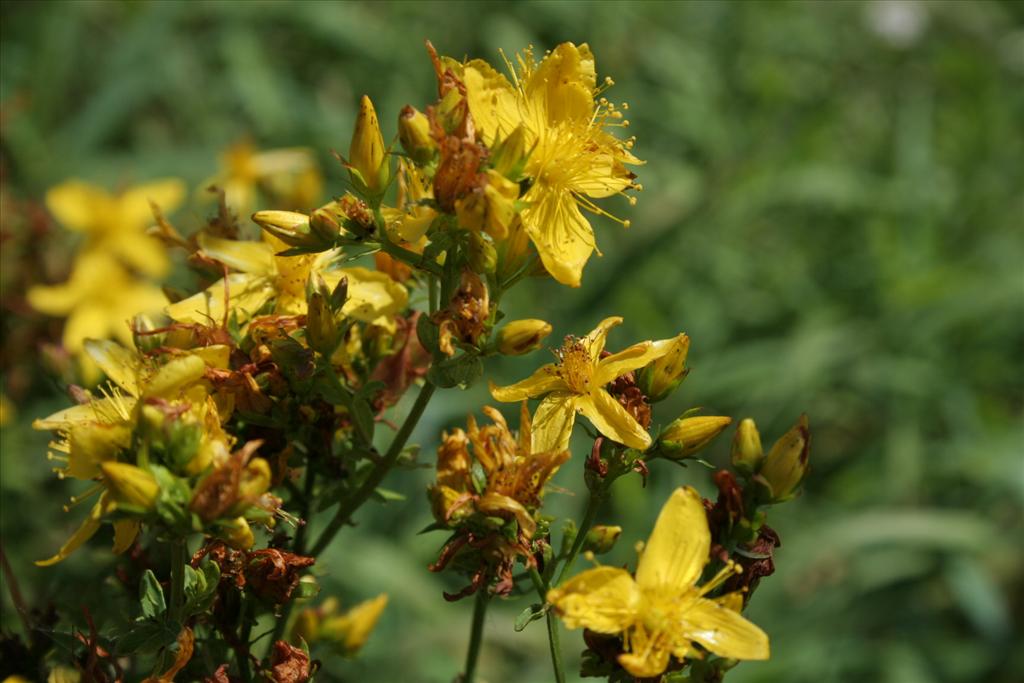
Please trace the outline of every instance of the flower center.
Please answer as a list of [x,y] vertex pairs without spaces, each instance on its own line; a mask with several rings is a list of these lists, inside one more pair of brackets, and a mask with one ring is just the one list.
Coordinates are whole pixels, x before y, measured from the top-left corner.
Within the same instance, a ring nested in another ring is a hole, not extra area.
[[593,363],[589,353],[582,340],[571,337],[567,337],[563,346],[557,353],[559,360],[559,370],[562,378],[573,392],[585,394],[590,392],[593,373]]

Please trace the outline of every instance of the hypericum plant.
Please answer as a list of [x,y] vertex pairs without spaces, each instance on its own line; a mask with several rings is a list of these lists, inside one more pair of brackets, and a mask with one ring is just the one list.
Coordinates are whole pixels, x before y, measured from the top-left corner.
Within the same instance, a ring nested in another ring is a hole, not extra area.
[[[73,502],[93,501],[80,530],[42,566],[63,561],[108,522],[114,529],[114,552],[132,551],[140,593],[136,621],[127,633],[99,627],[79,636],[71,664],[89,681],[127,680],[308,681],[318,673],[318,651],[356,655],[386,606],[384,594],[342,612],[334,597],[312,606],[318,587],[310,568],[368,500],[389,495],[380,485],[392,470],[416,465],[421,455],[407,441],[435,392],[477,383],[490,356],[526,354],[540,347],[552,326],[539,319],[505,320],[504,294],[526,277],[547,277],[576,288],[597,242],[585,212],[608,215],[594,200],[635,190],[633,140],[616,137],[626,108],[605,100],[589,47],[564,43],[539,60],[527,49],[503,75],[479,59],[462,63],[439,55],[427,44],[437,78],[438,100],[421,111],[407,105],[399,114],[397,143],[386,144],[370,99],[363,98],[347,158],[350,189],[309,213],[266,209],[251,216],[264,232],[260,240],[245,240],[229,201],[248,201],[270,161],[244,147],[231,152],[225,174],[233,189],[214,218],[187,239],[157,211],[153,234],[169,249],[181,249],[207,280],[204,289],[133,318],[130,344],[94,339],[80,345],[109,381],[92,392],[75,387],[76,405],[35,423],[56,433],[51,455],[63,476],[91,482]],[[648,463],[660,459],[684,464],[732,423],[730,418],[687,413],[652,433],[653,411],[687,376],[688,335],[616,348],[607,342],[620,317],[608,317],[586,336],[565,338],[550,362],[519,383],[490,389],[495,401],[520,403],[517,431],[494,406],[441,438],[429,500],[437,529],[449,534],[431,570],[465,575],[466,586],[447,600],[475,595],[475,611],[462,682],[473,681],[488,603],[536,591],[514,628],[546,619],[555,681],[564,681],[558,624],[585,629],[584,674],[613,680],[718,681],[741,659],[768,658],[768,636],[741,615],[760,579],[772,573],[777,535],[765,523],[767,507],[795,496],[807,470],[809,434],[805,417],[765,455],[752,420],[739,423],[730,468],[716,471],[717,501],[706,501],[692,488],[677,488],[666,504],[634,569],[600,566],[573,575],[576,558],[610,551],[622,528],[594,524],[615,480],[649,474]],[[127,258],[117,232],[134,203],[64,186],[52,204],[63,220],[97,234],[89,250]],[[544,512],[544,487],[561,466],[576,469],[589,497],[584,518],[561,524]],[[597,431],[589,455],[571,458],[570,442],[578,413]],[[252,633],[257,617],[270,613],[276,625],[266,646]],[[97,335],[106,336],[109,313],[95,314]],[[331,510],[325,526],[310,524],[316,512]],[[135,263],[139,268],[164,262],[163,254]],[[417,385],[416,398],[406,410],[401,398]],[[305,162],[304,151],[277,160]]]

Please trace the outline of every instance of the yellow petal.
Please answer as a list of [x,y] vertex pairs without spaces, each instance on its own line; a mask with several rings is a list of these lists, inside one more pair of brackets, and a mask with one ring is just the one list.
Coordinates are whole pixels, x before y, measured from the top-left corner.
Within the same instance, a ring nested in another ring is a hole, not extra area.
[[658,642],[653,642],[650,647],[636,648],[636,642],[633,647],[638,651],[619,655],[617,659],[621,666],[634,677],[647,679],[657,677],[667,669],[670,651]]
[[532,203],[521,211],[521,219],[531,239],[534,243],[545,267],[555,280],[566,285],[576,287],[580,285],[583,268],[595,248],[593,229],[580,210],[572,194],[559,188],[546,188],[538,183],[526,196],[526,200]]
[[102,498],[93,507],[90,514],[78,529],[71,536],[54,556],[45,560],[36,561],[35,565],[44,567],[53,565],[62,561],[92,537],[98,530],[100,526],[100,520],[104,512],[105,502]]
[[572,178],[571,187],[573,191],[595,198],[608,197],[619,193],[632,185],[632,175],[624,165],[611,154],[594,154],[589,157],[590,161],[582,172]]
[[213,237],[200,232],[198,239],[198,243],[204,254],[222,263],[235,270],[245,273],[270,276],[276,273],[273,248],[264,241],[253,241],[231,240]]
[[87,296],[87,292],[76,286],[71,282],[52,286],[34,286],[29,289],[26,296],[31,307],[42,313],[55,316],[66,315]]
[[485,143],[489,145],[511,133],[523,120],[516,93],[506,77],[482,60],[473,60],[466,65],[463,71],[463,78],[467,91],[466,98],[477,131]]
[[619,402],[603,389],[598,389],[589,395],[580,396],[577,402],[577,409],[594,424],[598,431],[617,442],[622,443],[632,448],[643,450],[650,446],[651,438],[647,432],[625,409]]
[[[76,354],[82,350],[86,339],[107,337],[113,327],[118,321],[110,316],[107,311],[100,307],[90,303],[78,307],[70,313],[65,323],[62,339],[63,346],[71,353]],[[127,325],[127,321],[122,319],[121,323]]]
[[103,215],[111,210],[113,199],[103,188],[78,180],[69,180],[48,190],[45,200],[47,207],[60,223],[70,230],[82,232],[90,232],[98,227]]
[[559,374],[557,367],[553,364],[546,364],[533,373],[530,377],[508,386],[499,387],[492,382],[490,384],[490,392],[495,400],[503,402],[514,402],[539,396],[552,391],[567,391],[568,387]]
[[552,451],[565,451],[568,447],[576,415],[577,401],[581,397],[577,394],[569,392],[556,392],[550,394],[542,400],[535,413],[531,424],[532,453],[540,453]]
[[476,504],[477,508],[485,514],[496,515],[503,513],[511,513],[517,521],[520,529],[525,533],[528,538],[532,538],[536,528],[536,523],[524,506],[516,500],[506,495],[490,492],[480,497]]
[[604,319],[599,323],[597,327],[584,337],[582,341],[591,359],[598,359],[605,347],[607,335],[610,330],[623,322],[623,318],[619,316],[613,316]]
[[123,193],[117,200],[121,220],[125,230],[133,229],[140,230],[154,221],[151,202],[157,205],[163,213],[168,214],[174,211],[180,205],[186,194],[186,186],[181,180],[172,178],[156,180],[130,188]]
[[710,651],[720,656],[732,659],[761,660],[768,659],[770,655],[769,640],[767,635],[758,627],[727,606],[713,600],[701,598],[684,614],[684,624],[679,636],[698,643]]
[[143,394],[146,397],[171,397],[182,388],[202,378],[206,369],[206,365],[203,359],[196,355],[190,354],[174,358],[161,367],[146,383]]
[[675,490],[660,512],[651,535],[645,547],[636,572],[637,582],[645,589],[684,590],[694,585],[707,561],[710,548],[710,535],[704,506],[700,494],[691,487],[682,487]]
[[559,45],[546,56],[531,76],[525,88],[528,97],[540,100],[550,124],[568,120],[589,121],[594,111],[593,93],[596,83],[596,75],[594,58],[586,44],[579,47],[567,42]]
[[[206,325],[221,325],[225,317],[225,280],[222,279],[203,291],[166,307],[164,312],[175,321],[195,323]],[[266,277],[244,273],[230,274],[226,280],[233,312],[237,312],[240,320],[246,320],[264,306],[275,293]]]
[[567,627],[571,629],[582,627],[601,633],[613,634],[623,631],[634,622],[641,602],[640,590],[628,572],[620,568],[603,566],[584,571],[548,593],[546,599],[554,608]]
[[404,309],[408,302],[408,293],[405,287],[395,281],[385,273],[361,267],[352,267],[330,272],[331,278],[325,277],[325,281],[332,289],[342,277],[348,278],[348,298],[341,311],[348,316],[364,322],[373,322],[382,316],[392,316]]
[[138,355],[134,352],[117,343],[107,340],[88,339],[84,344],[84,349],[109,379],[132,396],[140,396],[140,388],[138,384],[138,377],[142,368]]
[[135,401],[113,397],[111,398],[96,399],[85,404],[73,406],[52,414],[45,418],[36,419],[33,423],[33,429],[40,430],[48,430],[65,429],[72,425],[88,422],[97,421],[109,422],[109,416],[124,415],[126,420],[133,408]]
[[169,268],[169,261],[166,249],[161,242],[144,233],[124,233],[106,240],[102,244],[116,254],[128,264],[145,273],[156,276],[163,276]]
[[663,356],[672,349],[670,345],[659,342],[645,341],[631,346],[598,361],[598,367],[595,376],[595,385],[602,386],[613,381],[627,372],[638,369]]
[[123,519],[114,522],[114,537],[113,552],[116,554],[121,554],[130,548],[138,534],[140,529],[140,525],[139,521],[131,519]]

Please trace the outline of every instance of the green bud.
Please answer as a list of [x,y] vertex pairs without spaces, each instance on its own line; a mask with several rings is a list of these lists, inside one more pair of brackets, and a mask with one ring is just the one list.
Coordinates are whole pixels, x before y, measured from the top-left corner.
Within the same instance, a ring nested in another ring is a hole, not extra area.
[[502,175],[513,181],[518,181],[521,177],[530,153],[526,146],[526,132],[521,124],[515,128],[507,137],[495,144],[491,151],[490,159],[492,167]]
[[582,547],[583,551],[590,551],[597,555],[603,554],[609,552],[614,546],[622,532],[622,528],[618,526],[600,525],[595,525],[587,534]]
[[468,260],[470,267],[474,272],[482,274],[489,274],[494,272],[497,261],[497,254],[494,244],[487,238],[479,232],[471,231],[469,234],[469,241]]
[[792,428],[775,443],[761,465],[759,476],[771,487],[772,503],[785,502],[795,496],[808,470],[810,435],[807,416],[802,414],[796,425]]
[[737,429],[732,443],[731,458],[732,465],[740,473],[748,476],[756,472],[764,456],[760,436],[754,421],[750,417],[741,421]]
[[328,300],[320,291],[315,291],[307,297],[308,310],[307,315],[306,334],[307,340],[311,348],[325,356],[329,356],[337,349],[338,337],[338,325]]
[[660,441],[664,454],[671,459],[680,459],[692,456],[709,444],[712,440],[724,431],[731,422],[732,418],[721,416],[698,416],[679,418],[670,424],[661,435]]
[[113,500],[118,503],[146,510],[152,510],[155,506],[160,487],[155,478],[150,472],[130,464],[111,461],[99,464],[103,475],[103,481]]

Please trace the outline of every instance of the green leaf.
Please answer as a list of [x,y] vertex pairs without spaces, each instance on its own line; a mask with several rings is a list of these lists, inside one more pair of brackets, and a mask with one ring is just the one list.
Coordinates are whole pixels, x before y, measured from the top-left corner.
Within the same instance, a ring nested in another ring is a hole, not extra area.
[[535,603],[524,609],[517,617],[515,621],[514,628],[515,632],[521,632],[533,621],[543,618],[547,612],[548,608],[545,604]]
[[147,569],[143,575],[140,584],[140,601],[143,617],[149,619],[153,619],[163,614],[166,610],[166,603],[163,591],[158,580],[152,570]]
[[439,346],[439,329],[430,319],[428,315],[421,315],[417,322],[417,336],[420,343],[424,348],[433,355],[440,353]]
[[392,490],[378,487],[374,492],[374,497],[383,502],[393,502],[391,501],[399,502],[407,500],[407,497],[403,494]]
[[442,388],[448,388],[459,386],[466,388],[483,374],[483,363],[477,354],[464,353],[455,357],[442,360],[433,364],[428,372],[428,380]]
[[150,620],[134,624],[130,631],[117,639],[117,651],[122,654],[143,654],[154,653],[174,643],[181,629],[181,624],[174,622],[168,622],[162,619],[157,621]]

